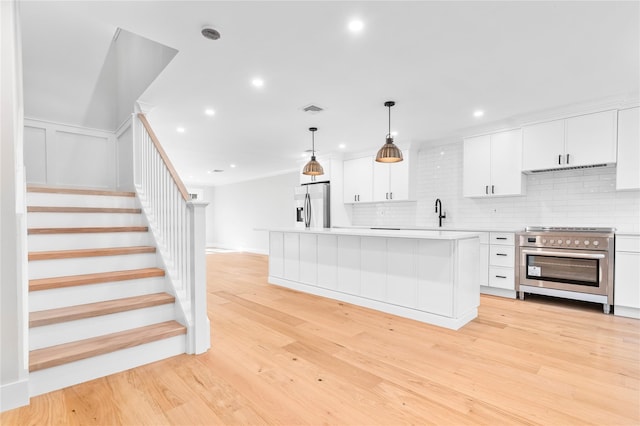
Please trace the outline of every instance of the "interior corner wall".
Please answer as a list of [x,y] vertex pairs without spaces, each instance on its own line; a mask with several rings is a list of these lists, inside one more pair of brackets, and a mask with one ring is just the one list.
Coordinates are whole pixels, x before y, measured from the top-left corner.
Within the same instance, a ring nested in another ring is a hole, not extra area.
[[212,247],[264,254],[268,254],[268,232],[259,229],[265,229],[277,227],[294,227],[295,215],[293,206],[294,192],[294,187],[299,184],[299,176],[297,171],[285,174],[239,183],[206,188],[205,193],[205,200],[209,202],[206,215],[207,239],[207,246]]
[[[112,190],[117,188],[119,174],[118,167],[118,142],[113,132],[68,125],[33,119],[24,119],[24,162],[26,169],[26,178],[28,183],[54,186],[79,187]],[[127,166],[132,168],[132,163]]]
[[124,126],[116,134],[116,149],[117,153],[116,166],[117,169],[116,174],[117,181],[116,188],[119,191],[134,191],[133,168],[133,132],[132,119],[130,118]]
[[26,221],[24,209],[24,183],[22,161],[22,128],[23,114],[22,75],[19,26],[17,15],[17,6],[15,1],[1,1],[0,6],[0,37],[2,56],[0,64],[0,120],[2,124],[0,132],[0,326],[0,412],[29,404],[28,377],[27,319],[28,311],[26,299]]

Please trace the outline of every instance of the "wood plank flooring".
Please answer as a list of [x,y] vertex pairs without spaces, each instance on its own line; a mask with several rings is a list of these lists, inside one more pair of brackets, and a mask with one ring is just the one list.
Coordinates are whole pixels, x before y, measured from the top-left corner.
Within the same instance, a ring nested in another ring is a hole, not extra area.
[[266,284],[267,256],[227,253],[208,255],[208,303],[213,346],[206,354],[181,356],[33,398],[30,406],[0,414],[1,425],[92,424],[106,425],[171,424],[280,424],[389,425],[412,424],[464,425],[469,424],[513,425],[640,425],[640,321],[601,314],[601,306],[535,297],[522,301],[482,295],[478,318],[456,332],[335,301],[300,293]]

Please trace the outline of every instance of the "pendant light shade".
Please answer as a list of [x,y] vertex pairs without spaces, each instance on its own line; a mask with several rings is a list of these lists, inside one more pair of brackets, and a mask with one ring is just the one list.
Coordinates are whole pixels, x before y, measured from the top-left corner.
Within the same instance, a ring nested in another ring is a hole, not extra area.
[[312,132],[312,155],[310,161],[305,165],[301,174],[313,176],[323,175],[324,173],[323,169],[319,162],[316,159],[315,154],[314,137],[314,133],[319,129],[312,127],[308,129]]
[[375,161],[380,162],[387,163],[391,163],[403,161],[403,157],[401,151],[394,143],[390,128],[390,113],[391,107],[395,105],[395,102],[391,101],[388,101],[383,104],[389,109],[389,130],[387,135],[385,144],[381,147],[377,153]]

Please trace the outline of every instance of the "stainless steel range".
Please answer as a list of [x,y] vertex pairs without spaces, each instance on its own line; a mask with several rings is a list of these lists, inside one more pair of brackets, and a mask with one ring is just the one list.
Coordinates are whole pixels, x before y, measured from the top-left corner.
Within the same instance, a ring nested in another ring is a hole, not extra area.
[[615,228],[529,227],[524,231],[517,234],[516,252],[518,256],[515,267],[516,275],[516,291],[523,301],[525,293],[539,294],[593,302],[602,303],[604,313],[609,313],[613,298]]

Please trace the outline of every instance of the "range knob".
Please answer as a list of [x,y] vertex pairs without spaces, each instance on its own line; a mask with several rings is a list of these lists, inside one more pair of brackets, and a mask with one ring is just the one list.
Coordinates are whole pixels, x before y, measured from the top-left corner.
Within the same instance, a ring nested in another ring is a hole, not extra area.
[[585,240],[584,243],[585,246],[587,246],[591,243],[590,242],[589,240]]
[[551,244],[554,244],[555,242],[555,240],[549,240],[550,245]]
[[575,245],[579,245],[580,243],[580,241],[579,240],[575,240],[574,243]]
[[600,244],[599,241],[594,241],[593,244],[594,246],[598,246]]
[[571,240],[567,240],[564,242],[568,245],[572,244],[571,243]]
[[545,244],[547,243],[547,240],[546,239],[542,239],[542,243]]
[[558,242],[557,243],[561,245],[563,242],[564,241],[560,239],[556,241]]

